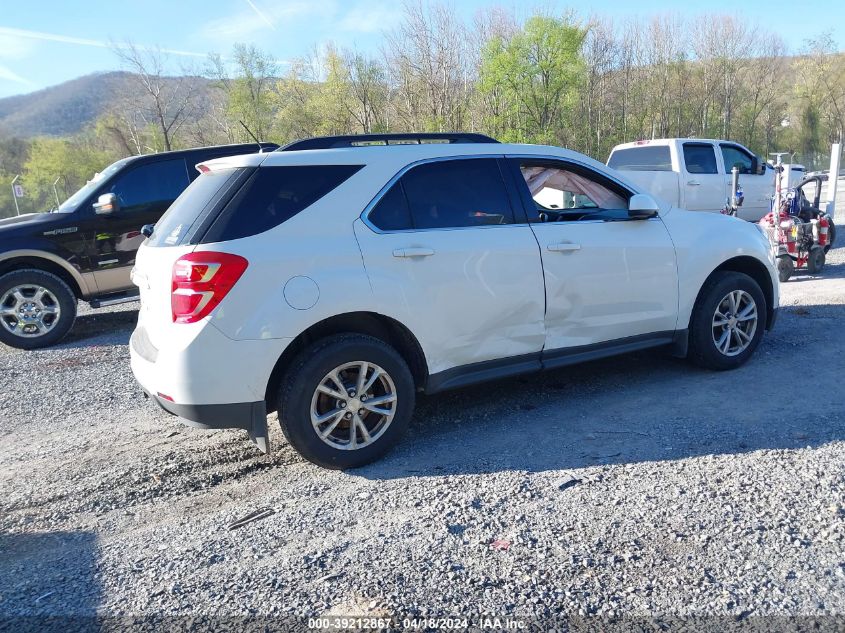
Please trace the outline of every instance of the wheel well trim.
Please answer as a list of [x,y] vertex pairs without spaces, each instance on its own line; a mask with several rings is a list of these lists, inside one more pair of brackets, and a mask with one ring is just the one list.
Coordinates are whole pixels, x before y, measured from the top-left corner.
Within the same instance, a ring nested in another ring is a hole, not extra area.
[[[16,259],[40,259],[58,267],[68,274],[73,281],[76,287],[71,288],[77,292],[78,298],[87,298],[96,294],[96,288],[92,288],[89,284],[85,276],[76,269],[68,264],[66,260],[54,254],[45,251],[34,249],[17,249],[0,254],[0,266]],[[28,267],[32,267],[31,263]]]
[[[265,398],[268,412],[275,410],[275,395],[288,366],[305,347],[316,341],[329,336],[342,333],[355,333],[373,336],[394,347],[407,363],[412,374],[416,389],[423,389],[429,377],[428,361],[423,348],[415,334],[404,324],[393,317],[379,312],[362,310],[335,314],[315,322],[290,341],[281,353],[268,379],[265,391]],[[373,325],[387,325],[389,329],[376,331]]]
[[[723,271],[737,272],[748,275],[760,286],[766,300],[766,330],[771,329],[774,324],[777,308],[774,304],[774,283],[767,267],[760,259],[750,255],[738,255],[730,258],[722,262],[709,273],[700,286],[693,303],[693,312],[698,302],[702,292],[708,281],[717,273]],[[689,321],[692,317],[691,311]]]

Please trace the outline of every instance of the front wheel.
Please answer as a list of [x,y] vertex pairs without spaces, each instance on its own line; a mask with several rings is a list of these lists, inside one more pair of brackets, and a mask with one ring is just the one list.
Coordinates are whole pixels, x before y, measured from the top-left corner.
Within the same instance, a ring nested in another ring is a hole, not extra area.
[[745,363],[752,355],[762,339],[766,323],[767,308],[764,294],[755,280],[742,273],[727,271],[718,271],[706,282],[697,299],[690,322],[690,360],[700,366],[715,370],[735,369]]
[[278,412],[281,428],[289,443],[306,459],[326,468],[339,469],[361,466],[379,458],[397,442],[408,424],[414,407],[415,393],[413,378],[403,358],[390,346],[377,338],[356,334],[341,334],[319,341],[303,351],[291,365],[282,383],[278,399]]
[[8,273],[0,277],[0,341],[12,347],[29,350],[50,346],[61,340],[71,328],[76,318],[77,299],[70,287],[58,276],[39,269],[23,269]]

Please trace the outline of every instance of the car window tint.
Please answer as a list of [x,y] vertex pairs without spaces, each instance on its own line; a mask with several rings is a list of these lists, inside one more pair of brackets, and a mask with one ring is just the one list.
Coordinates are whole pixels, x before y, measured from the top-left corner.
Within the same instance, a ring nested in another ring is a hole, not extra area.
[[708,144],[695,143],[684,143],[683,150],[687,172],[693,174],[718,174],[715,152],[713,146]]
[[112,180],[101,193],[114,193],[118,200],[120,214],[159,210],[163,212],[174,201],[189,184],[185,161],[180,158],[150,163],[129,169]]
[[237,239],[261,233],[281,224],[313,204],[337,187],[363,167],[359,165],[311,165],[307,166],[286,166],[260,167],[235,195],[209,229],[202,241],[206,243]]
[[721,150],[723,157],[726,172],[730,173],[734,165],[738,168],[740,174],[752,174],[752,157],[746,152],[735,146],[725,145],[720,145]]
[[243,169],[227,169],[207,172],[202,174],[189,186],[183,192],[169,208],[160,220],[156,222],[154,232],[147,242],[147,246],[171,246],[183,244],[189,232],[205,210],[235,179]]
[[608,166],[618,170],[627,171],[672,171],[672,164],[669,146],[645,146],[622,149],[614,151],[609,159]]
[[570,168],[566,165],[546,162],[521,161],[520,171],[535,206],[535,213],[529,213],[529,219],[533,221],[538,219],[538,213],[544,213],[548,217],[561,220],[590,219],[596,214],[600,217],[605,217],[608,211],[622,211],[627,218],[627,198],[621,191],[599,176],[582,168],[578,169]]
[[377,228],[384,231],[413,229],[410,210],[401,182],[396,182],[382,197],[369,214],[368,218],[371,224]]
[[513,213],[496,159],[464,159],[432,162],[414,167],[401,178],[407,198],[415,228],[423,229],[480,226],[513,223]]

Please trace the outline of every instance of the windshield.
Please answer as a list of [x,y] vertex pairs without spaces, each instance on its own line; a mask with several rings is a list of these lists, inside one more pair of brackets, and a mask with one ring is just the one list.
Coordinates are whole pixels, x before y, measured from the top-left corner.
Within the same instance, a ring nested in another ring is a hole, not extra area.
[[108,166],[101,172],[96,173],[86,184],[61,204],[56,211],[65,213],[75,211],[81,202],[86,198],[106,179],[112,176],[130,161],[132,157],[128,157],[117,161]]

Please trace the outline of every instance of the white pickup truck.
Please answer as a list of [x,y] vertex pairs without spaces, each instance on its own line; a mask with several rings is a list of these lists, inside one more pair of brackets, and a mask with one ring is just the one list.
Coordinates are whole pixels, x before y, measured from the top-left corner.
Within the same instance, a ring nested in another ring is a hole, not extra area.
[[614,146],[607,162],[608,166],[623,172],[626,177],[652,194],[675,206],[691,210],[717,212],[723,209],[731,194],[731,169],[736,165],[739,169],[741,187],[744,193],[744,201],[737,214],[742,219],[757,221],[769,212],[774,189],[774,170],[767,167],[765,161],[738,143],[722,140],[676,138],[638,141]]

